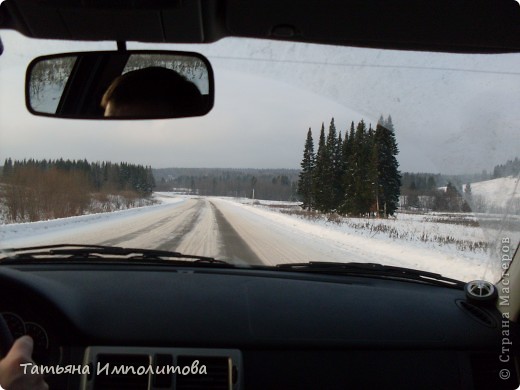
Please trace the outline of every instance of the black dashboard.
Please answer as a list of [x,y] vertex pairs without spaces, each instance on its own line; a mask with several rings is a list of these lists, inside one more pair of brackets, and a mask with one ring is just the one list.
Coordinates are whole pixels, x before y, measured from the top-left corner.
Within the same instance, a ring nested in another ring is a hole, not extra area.
[[[35,363],[48,367],[60,367],[60,372],[47,372],[51,389],[102,389],[123,388],[148,389],[224,388],[228,389],[327,388],[468,388],[517,388],[516,350],[507,350],[508,361],[504,363],[504,328],[511,339],[519,335],[515,324],[503,319],[496,309],[468,301],[463,290],[405,281],[354,276],[340,276],[248,269],[221,269],[180,267],[71,264],[1,266],[0,271],[0,312],[6,313],[10,327],[23,322],[40,346]],[[158,366],[192,367],[190,372],[159,372]],[[112,372],[110,367],[136,366],[128,373]],[[502,369],[511,373],[509,380],[500,379]],[[205,372],[193,373],[194,360]],[[77,368],[72,372],[63,372],[66,366]]]

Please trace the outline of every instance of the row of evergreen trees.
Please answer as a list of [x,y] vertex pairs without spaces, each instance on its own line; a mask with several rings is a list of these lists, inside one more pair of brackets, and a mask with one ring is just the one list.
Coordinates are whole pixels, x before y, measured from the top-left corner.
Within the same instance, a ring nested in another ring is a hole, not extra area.
[[181,175],[167,180],[163,177],[158,180],[158,189],[166,191],[179,191],[206,196],[219,196],[248,197],[266,200],[291,201],[296,200],[296,178],[298,173],[294,174],[295,180],[291,181],[291,176],[284,174],[276,174],[276,170],[268,171],[262,174],[261,170],[249,170],[249,172],[235,170],[234,172],[226,171],[222,174],[215,173],[192,175]]
[[514,160],[508,160],[505,164],[501,164],[494,167],[493,174],[493,179],[498,178],[510,176],[516,176],[520,175],[520,159],[516,156]]
[[357,216],[371,214],[385,217],[394,214],[399,203],[401,177],[396,157],[399,152],[395,136],[395,132],[391,117],[385,119],[381,116],[374,131],[370,124],[368,129],[363,119],[356,125],[352,122],[348,134],[346,131],[343,139],[341,132],[337,133],[333,117],[330,123],[327,136],[325,136],[325,127],[322,123],[317,152],[314,152],[314,143],[310,127],[305,144],[298,185],[298,192],[302,198],[304,208],[324,212],[337,212],[341,214]]
[[5,160],[3,168],[3,177],[5,181],[12,177],[21,174],[29,169],[32,170],[48,171],[53,169],[63,172],[73,172],[84,176],[88,181],[90,191],[99,191],[103,190],[114,191],[119,191],[128,190],[137,192],[145,195],[150,194],[155,186],[155,181],[153,176],[151,167],[126,163],[96,162],[89,162],[86,160],[66,160],[62,159],[52,160],[37,160],[33,159],[13,160],[9,158]]

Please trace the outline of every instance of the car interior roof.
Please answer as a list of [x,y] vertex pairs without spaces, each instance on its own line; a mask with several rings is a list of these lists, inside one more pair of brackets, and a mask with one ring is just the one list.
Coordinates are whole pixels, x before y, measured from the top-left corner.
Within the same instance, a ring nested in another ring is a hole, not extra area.
[[210,43],[229,36],[273,39],[374,48],[472,53],[520,52],[520,5],[514,0],[349,0],[292,0],[288,1],[270,0],[137,0],[125,2],[114,0],[7,0],[0,8],[0,28],[11,28],[33,38],[80,40],[104,40],[179,43]]

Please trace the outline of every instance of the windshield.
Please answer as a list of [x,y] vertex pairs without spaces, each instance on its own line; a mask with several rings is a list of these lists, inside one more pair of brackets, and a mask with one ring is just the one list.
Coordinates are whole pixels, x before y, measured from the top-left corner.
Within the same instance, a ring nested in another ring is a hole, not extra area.
[[[128,49],[190,50],[204,54],[214,67],[216,96],[213,110],[204,117],[153,121],[106,121],[54,119],[29,115],[24,103],[24,73],[30,61],[39,55],[86,50],[115,50],[115,42],[84,43],[32,40],[10,31],[1,32],[5,51],[0,58],[0,193],[0,248],[66,243],[106,245],[167,250],[220,259],[242,265],[272,265],[294,262],[321,261],[378,263],[434,272],[463,281],[482,279],[498,281],[505,260],[512,258],[520,238],[520,111],[520,54],[476,55],[394,51],[230,38],[208,45],[159,45],[128,43]],[[41,70],[41,90],[31,92],[36,96],[47,91],[56,103],[45,108],[54,111],[72,65],[57,70]]]

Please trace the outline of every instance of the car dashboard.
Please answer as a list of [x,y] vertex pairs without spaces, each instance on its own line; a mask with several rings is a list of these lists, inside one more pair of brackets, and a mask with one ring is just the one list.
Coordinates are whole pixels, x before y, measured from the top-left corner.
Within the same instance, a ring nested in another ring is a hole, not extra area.
[[[34,264],[0,267],[0,308],[12,330],[19,320],[32,332],[38,351],[35,364],[26,370],[44,371],[51,389],[192,389],[373,388],[513,388],[518,383],[514,358],[518,351],[504,350],[504,329],[508,329],[509,339],[517,336],[516,324],[503,319],[495,308],[468,301],[463,290],[408,281],[358,276],[343,276],[249,269],[220,269],[191,267],[106,264]],[[501,369],[512,373],[509,380],[500,380]]]

